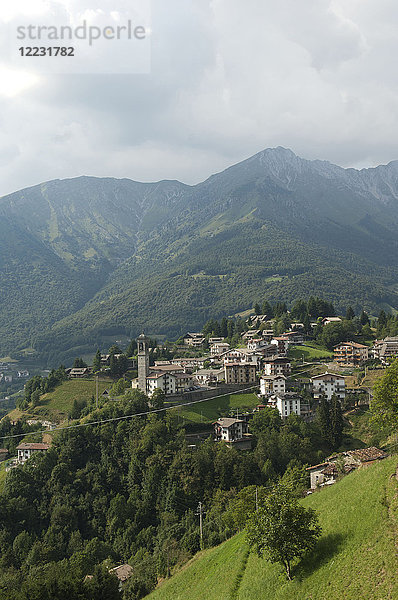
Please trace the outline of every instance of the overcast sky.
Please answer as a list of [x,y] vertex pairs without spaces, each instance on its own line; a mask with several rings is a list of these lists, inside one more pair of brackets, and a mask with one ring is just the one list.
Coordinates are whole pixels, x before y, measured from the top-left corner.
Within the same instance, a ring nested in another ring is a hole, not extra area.
[[[398,158],[398,9],[393,0],[200,0],[153,0],[151,30],[152,60],[149,74],[115,75],[34,75],[28,63],[24,72],[17,71],[4,61],[0,66],[0,195],[51,179],[87,175],[125,177],[137,180],[152,181],[168,178],[195,183],[267,147],[282,145],[304,157],[325,159],[343,166],[373,166]],[[0,21],[9,22],[11,7],[0,8]],[[108,8],[109,0],[97,0],[95,6]],[[45,0],[29,0],[29,6],[46,4]],[[125,0],[112,0],[112,6],[125,4]],[[15,0],[10,5],[24,4],[28,0]],[[73,0],[59,0],[65,3],[73,4]]]

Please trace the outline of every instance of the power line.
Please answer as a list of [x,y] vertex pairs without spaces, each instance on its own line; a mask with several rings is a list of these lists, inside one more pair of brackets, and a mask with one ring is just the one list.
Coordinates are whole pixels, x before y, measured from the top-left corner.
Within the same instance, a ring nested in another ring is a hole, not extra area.
[[0,440],[25,437],[30,434],[40,434],[54,432],[89,426],[97,425],[124,420],[131,418],[145,416],[152,414],[163,412],[197,404],[223,397],[252,390],[259,386],[255,385],[248,388],[237,390],[236,391],[222,394],[208,398],[204,398],[197,400],[167,407],[145,411],[140,413],[135,413],[128,415],[83,423],[54,428],[51,430],[46,429],[37,431],[20,434],[16,434],[0,437]]

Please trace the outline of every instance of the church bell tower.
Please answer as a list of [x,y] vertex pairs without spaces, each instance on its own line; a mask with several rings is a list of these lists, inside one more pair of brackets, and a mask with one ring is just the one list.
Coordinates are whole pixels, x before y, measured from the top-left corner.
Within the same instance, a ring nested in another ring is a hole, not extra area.
[[138,388],[145,393],[147,392],[147,383],[146,379],[149,374],[149,364],[148,339],[143,333],[137,338],[138,354]]

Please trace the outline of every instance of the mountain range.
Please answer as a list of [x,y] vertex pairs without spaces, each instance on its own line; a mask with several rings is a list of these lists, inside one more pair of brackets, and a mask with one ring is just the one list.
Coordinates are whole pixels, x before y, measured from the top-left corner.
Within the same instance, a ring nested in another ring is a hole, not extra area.
[[140,332],[176,338],[187,329],[199,329],[208,318],[234,314],[266,299],[290,301],[317,295],[334,302],[340,311],[350,305],[375,313],[382,308],[389,310],[398,309],[398,161],[366,170],[344,169],[328,162],[301,159],[290,150],[279,147],[265,150],[193,187],[173,180],[142,184],[128,179],[81,177],[47,182],[0,198],[0,354],[31,346],[47,358],[62,353],[67,356],[103,345],[106,336],[122,334],[132,337]]

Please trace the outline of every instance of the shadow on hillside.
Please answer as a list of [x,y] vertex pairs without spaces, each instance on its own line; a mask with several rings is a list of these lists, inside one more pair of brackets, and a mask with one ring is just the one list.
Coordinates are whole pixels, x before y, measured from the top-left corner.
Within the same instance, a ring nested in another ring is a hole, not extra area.
[[295,567],[293,572],[294,576],[300,580],[310,575],[321,566],[326,563],[338,553],[344,541],[347,536],[339,533],[340,534],[330,534],[321,538],[312,552],[303,558],[297,566]]

